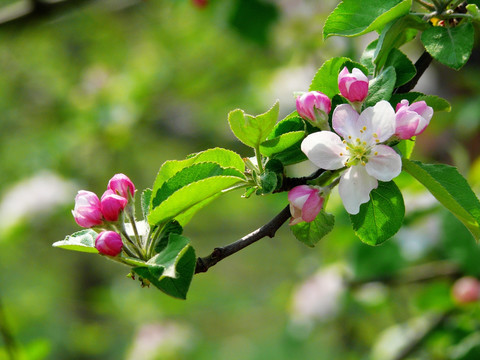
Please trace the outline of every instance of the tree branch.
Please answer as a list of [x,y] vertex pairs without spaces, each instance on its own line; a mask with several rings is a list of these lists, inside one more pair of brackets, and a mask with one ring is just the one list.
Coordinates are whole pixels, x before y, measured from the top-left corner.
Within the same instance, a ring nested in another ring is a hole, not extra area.
[[426,51],[420,56],[420,57],[415,64],[416,71],[416,75],[407,83],[399,87],[394,90],[394,94],[399,93],[407,93],[413,89],[416,85],[418,81],[428,67],[431,63],[433,59],[431,55]]
[[290,210],[288,205],[277,215],[269,222],[251,233],[232,243],[223,247],[215,248],[211,254],[205,257],[197,259],[195,274],[205,272],[207,272],[209,268],[213,266],[225,258],[235,253],[261,239],[267,236],[273,238],[277,230],[291,217]]

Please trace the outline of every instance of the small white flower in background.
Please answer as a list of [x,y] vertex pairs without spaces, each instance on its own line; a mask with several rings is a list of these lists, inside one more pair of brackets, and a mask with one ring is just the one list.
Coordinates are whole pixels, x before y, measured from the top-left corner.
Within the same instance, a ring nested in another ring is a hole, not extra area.
[[[303,141],[301,147],[311,162],[322,169],[335,170],[347,167],[346,171],[341,176],[339,186],[339,193],[345,208],[351,215],[359,212],[360,205],[369,201],[369,195],[372,190],[378,187],[378,181],[390,181],[401,173],[401,158],[393,149],[386,145],[381,144],[395,134],[395,113],[391,105],[386,101],[380,101],[373,107],[367,108],[359,115],[350,105],[344,104],[338,106],[333,113],[332,125],[337,134],[329,131],[321,131],[308,135]],[[344,140],[337,135],[338,133]]]
[[5,231],[27,218],[40,215],[39,214],[45,215],[60,206],[64,206],[70,204],[75,193],[76,186],[73,182],[63,179],[56,174],[47,171],[43,171],[33,176],[20,181],[14,185],[3,194],[0,204],[0,217],[2,220],[0,223],[0,231]]
[[313,320],[324,321],[334,317],[338,311],[340,306],[340,299],[345,290],[345,282],[342,273],[342,268],[338,265],[333,265],[321,269],[298,287],[293,294],[292,311],[292,320],[296,322],[308,322]]

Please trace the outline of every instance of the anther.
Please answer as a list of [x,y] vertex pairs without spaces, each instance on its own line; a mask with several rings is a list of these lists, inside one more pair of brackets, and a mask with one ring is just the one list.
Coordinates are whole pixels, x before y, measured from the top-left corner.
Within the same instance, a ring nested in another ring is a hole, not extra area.
[[377,156],[378,154],[378,152],[375,152],[374,155]]

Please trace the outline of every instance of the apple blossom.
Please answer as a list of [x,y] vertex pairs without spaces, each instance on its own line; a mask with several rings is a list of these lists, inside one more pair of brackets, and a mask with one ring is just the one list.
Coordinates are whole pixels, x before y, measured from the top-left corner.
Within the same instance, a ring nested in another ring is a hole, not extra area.
[[[379,102],[373,107],[366,108],[360,115],[348,104],[339,105],[334,111],[332,119],[332,125],[336,133],[328,131],[321,131],[308,135],[301,144],[302,151],[306,154],[310,161],[320,168],[328,170],[335,170],[347,167],[341,176],[339,184],[339,193],[345,208],[351,215],[359,212],[360,205],[369,201],[369,192],[378,187],[378,181],[390,181],[401,173],[401,158],[393,149],[386,145],[380,144],[392,136],[395,131],[395,113],[392,106],[385,100]],[[344,138],[343,142],[337,134]]]
[[401,139],[409,139],[414,136],[421,134],[425,129],[429,123],[433,115],[433,109],[427,105],[425,101],[421,101],[415,102],[410,105],[408,100],[403,100],[397,104],[396,111],[396,126],[395,135]]
[[128,200],[122,196],[118,195],[111,190],[106,190],[104,194],[102,195],[101,200],[101,210],[105,220],[110,221],[117,221],[120,213],[123,211],[127,204]]
[[72,209],[72,213],[77,224],[83,227],[88,228],[98,225],[102,224],[103,220],[100,201],[98,197],[95,193],[88,191],[80,190],[75,198],[75,206],[73,211]]
[[325,199],[320,194],[320,189],[316,187],[312,187],[307,185],[301,185],[295,187],[288,192],[288,199],[290,203],[290,210],[292,217],[288,225],[294,225],[303,221],[310,222],[314,221],[316,217],[321,210]]
[[113,231],[102,231],[96,238],[95,243],[95,247],[99,252],[100,254],[112,256],[116,256],[122,251],[123,243],[120,235]]
[[320,92],[316,91],[311,91],[304,94],[296,98],[296,106],[298,114],[303,118],[309,121],[312,125],[324,130],[330,129],[328,122],[328,116],[331,109],[331,102],[329,98],[324,94]]
[[353,68],[351,74],[348,70],[345,66],[338,76],[338,84],[341,95],[345,97],[349,101],[353,103],[360,103],[364,101],[368,94],[369,82],[367,77],[361,70],[357,68]]
[[132,181],[125,175],[120,173],[113,176],[109,181],[107,188],[117,194],[127,199],[129,196],[129,192],[132,198],[135,192],[135,187]]

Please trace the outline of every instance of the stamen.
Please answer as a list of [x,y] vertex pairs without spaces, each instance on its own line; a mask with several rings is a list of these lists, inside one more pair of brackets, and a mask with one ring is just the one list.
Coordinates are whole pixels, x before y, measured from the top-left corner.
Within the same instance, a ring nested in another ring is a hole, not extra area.
[[359,130],[361,131],[359,132],[363,134],[364,131],[363,130]]
[[362,166],[365,166],[367,164],[363,161],[361,162]]
[[363,129],[365,132],[367,130],[366,126],[364,126]]
[[349,139],[352,139],[352,136],[348,136]]
[[378,139],[375,140],[377,144],[378,143],[381,141]]
[[341,156],[343,156],[343,153],[338,154]]
[[358,137],[356,140],[356,142],[361,143],[361,141]]
[[346,144],[346,141],[345,140],[341,141],[344,143],[342,144]]
[[363,144],[365,146],[368,144],[364,141]]
[[373,135],[374,138],[378,138],[378,136],[375,132]]
[[377,156],[378,154],[378,152],[375,152],[374,155]]

